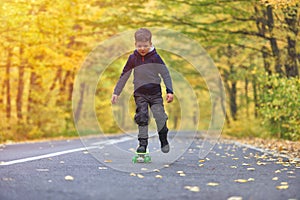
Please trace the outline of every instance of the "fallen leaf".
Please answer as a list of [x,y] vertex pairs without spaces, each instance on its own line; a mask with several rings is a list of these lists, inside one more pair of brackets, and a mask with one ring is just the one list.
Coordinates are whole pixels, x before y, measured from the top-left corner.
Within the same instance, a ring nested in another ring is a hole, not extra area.
[[289,186],[287,185],[279,185],[281,186],[277,186],[275,187],[279,190],[284,190],[289,188]]
[[89,154],[89,152],[87,151],[83,151],[84,154]]
[[153,172],[160,172],[160,170],[158,169],[154,169]]
[[249,181],[245,179],[237,179],[233,181],[240,183],[245,183]]
[[201,159],[203,160],[199,160],[198,162],[205,162],[205,160]]
[[147,171],[149,169],[145,168],[141,168],[142,171]]
[[66,177],[65,175],[65,180],[69,181],[73,181],[74,179],[75,178],[69,175],[67,175]]
[[247,168],[248,171],[255,171],[255,168]]
[[155,178],[159,178],[162,179],[162,176],[160,175],[156,175]]
[[201,167],[205,165],[204,164],[200,164],[197,166]]
[[232,160],[239,160],[239,158],[232,158]]
[[253,178],[249,178],[248,181],[250,182],[251,181],[255,181],[255,179]]
[[281,182],[281,185],[288,185],[288,182]]
[[169,168],[169,165],[164,165],[165,168]]
[[199,192],[200,190],[201,189],[197,186],[185,186],[184,188],[192,192]]
[[250,166],[250,164],[246,163],[241,164],[244,166]]
[[230,166],[230,168],[234,168],[233,169],[237,168],[237,166]]
[[272,180],[277,181],[278,179],[278,177],[274,177],[273,179],[272,177]]
[[275,173],[281,173],[281,171],[280,170],[276,170]]
[[258,160],[257,165],[261,166],[259,165],[266,165],[266,163],[259,161]]
[[243,198],[239,196],[233,196],[231,197],[230,197],[226,200],[242,200]]
[[140,174],[137,174],[137,177],[140,178],[144,178],[144,176]]
[[206,184],[208,185],[206,186],[218,186],[220,184],[215,182],[210,182]]
[[130,176],[136,176],[136,174],[134,173],[130,173]]
[[111,160],[104,160],[105,163],[111,163],[113,161]]
[[187,176],[183,173],[182,173],[178,175],[182,176],[181,177]]
[[180,174],[185,173],[182,171],[178,171],[175,173]]
[[64,161],[60,161],[60,164],[64,164],[65,162]]

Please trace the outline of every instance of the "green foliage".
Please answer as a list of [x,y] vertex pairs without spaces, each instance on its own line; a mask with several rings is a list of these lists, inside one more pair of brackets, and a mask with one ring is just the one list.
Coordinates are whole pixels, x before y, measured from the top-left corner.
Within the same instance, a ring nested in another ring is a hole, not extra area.
[[299,140],[300,138],[300,114],[299,110],[300,106],[300,78],[288,78],[280,77],[276,75],[270,76],[264,76],[259,79],[261,84],[260,104],[259,111],[264,119],[263,123],[268,126],[272,134],[275,136],[286,139]]

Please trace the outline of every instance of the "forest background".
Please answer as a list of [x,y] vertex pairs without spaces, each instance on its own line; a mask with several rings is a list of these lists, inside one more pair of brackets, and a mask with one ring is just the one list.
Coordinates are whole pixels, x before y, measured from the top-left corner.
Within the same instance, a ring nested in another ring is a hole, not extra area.
[[[295,1],[271,0],[267,1],[247,0],[141,0],[134,1],[96,0],[1,0],[0,5],[0,120],[0,143],[43,138],[78,136],[75,128],[72,107],[73,86],[78,72],[85,59],[100,43],[121,32],[142,27],[159,27],[175,30],[198,42],[208,53],[220,71],[226,93],[226,119],[223,134],[238,137],[251,137],[278,138],[300,141],[300,83],[299,74],[300,52],[299,36],[300,18],[300,4]],[[130,52],[109,65],[104,74],[104,80],[100,81],[96,91],[95,109],[102,124],[102,130],[106,133],[117,133],[122,132],[116,122],[111,111],[110,98],[115,84]],[[188,63],[178,56],[158,49],[168,66],[183,75],[197,95],[200,109],[200,122],[197,130],[207,130],[211,118],[211,106],[209,92],[204,80]],[[187,112],[178,108],[178,101],[175,97],[175,102],[167,107],[170,128],[175,129],[186,120],[193,120],[193,104]],[[181,112],[191,113],[190,118],[180,119]],[[125,127],[132,118],[123,118],[121,127]],[[119,110],[121,119],[126,110]],[[130,115],[134,115],[134,108],[131,108]]]

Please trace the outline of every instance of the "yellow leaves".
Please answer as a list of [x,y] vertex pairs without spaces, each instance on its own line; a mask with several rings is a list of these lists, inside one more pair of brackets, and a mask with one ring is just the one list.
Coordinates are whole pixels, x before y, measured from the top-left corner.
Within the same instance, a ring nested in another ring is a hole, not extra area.
[[130,172],[130,176],[136,176],[136,174],[132,172],[131,174]]
[[177,171],[177,175],[178,174],[182,177],[186,176],[184,172],[182,171]]
[[239,196],[233,196],[231,197],[230,197],[226,200],[243,200],[243,198]]
[[131,174],[130,172],[130,176],[137,177],[141,179],[145,177],[141,174],[137,174],[132,172]]
[[289,188],[289,186],[287,182],[281,182],[281,185],[277,186],[276,185],[276,189],[281,190],[285,190]]
[[279,185],[281,186],[276,186],[276,189],[280,190],[284,190],[289,188],[289,186],[287,185]]
[[104,160],[105,163],[111,163],[113,161],[111,160]]
[[266,163],[259,161],[258,160],[257,165],[261,166],[262,165],[266,165]]
[[219,185],[219,183],[215,182],[211,182],[207,183],[207,186],[211,186],[214,187]]
[[137,177],[142,179],[143,177],[144,179],[144,176],[140,174],[137,174]]
[[162,178],[162,176],[160,175],[156,175],[155,178],[163,179]]
[[63,178],[67,181],[73,181],[74,179],[75,178],[69,175],[68,175]]
[[197,186],[185,186],[184,188],[192,192],[199,192],[200,190],[201,189]]
[[255,181],[255,179],[254,178],[250,178],[248,179],[238,179],[234,180],[234,182],[241,183],[245,183]]
[[234,182],[241,183],[245,183],[249,181],[245,179],[237,179],[233,181],[236,181]]

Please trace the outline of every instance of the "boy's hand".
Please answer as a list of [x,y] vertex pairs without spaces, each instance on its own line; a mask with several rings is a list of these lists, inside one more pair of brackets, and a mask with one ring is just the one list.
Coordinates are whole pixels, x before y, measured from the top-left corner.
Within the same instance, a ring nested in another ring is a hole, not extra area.
[[114,94],[113,94],[111,99],[111,103],[114,104],[116,104],[118,99],[118,95]]
[[173,94],[169,93],[168,93],[166,97],[166,99],[167,103],[171,103],[173,100]]

